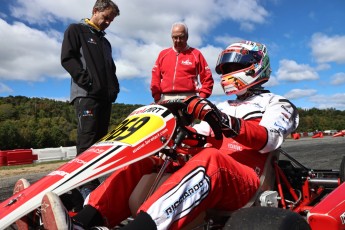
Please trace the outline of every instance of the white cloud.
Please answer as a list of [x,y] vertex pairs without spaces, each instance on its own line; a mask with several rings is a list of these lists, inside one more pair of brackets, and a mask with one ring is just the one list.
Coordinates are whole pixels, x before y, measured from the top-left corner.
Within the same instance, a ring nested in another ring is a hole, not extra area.
[[222,17],[228,18],[237,21],[241,21],[245,23],[265,23],[266,20],[269,15],[269,14],[264,7],[263,7],[255,0],[239,1],[241,0],[232,0],[228,1],[225,0],[221,1],[214,1],[214,4],[218,6],[217,8],[221,13]]
[[76,0],[73,1],[67,0],[51,1],[41,0],[17,0],[17,3],[13,3],[11,10],[11,15],[16,18],[19,18],[24,21],[31,24],[43,25],[47,25],[60,21],[74,20],[77,21],[84,17],[90,17],[92,12],[94,1]]
[[320,71],[330,69],[331,67],[331,65],[327,63],[320,63],[315,69],[316,71]]
[[291,100],[300,98],[309,97],[314,95],[318,92],[316,90],[312,89],[293,89],[284,95],[284,97]]
[[338,73],[331,77],[331,84],[334,85],[340,85],[345,84],[345,73],[343,72],[339,73]]
[[339,36],[341,35],[330,36],[320,33],[315,33],[312,37],[310,46],[312,50],[312,53],[317,62],[321,63],[328,62],[335,62],[341,64],[345,63],[345,53],[343,49],[345,42],[345,35]]
[[279,82],[277,78],[271,75],[269,79],[269,81],[264,84],[263,83],[263,87],[270,87],[279,85]]
[[0,93],[10,93],[14,91],[8,86],[0,82]]
[[239,37],[229,36],[217,36],[216,38],[215,36],[215,41],[220,43],[224,44],[224,47],[222,48],[225,48],[231,44],[235,42],[241,41],[246,39],[244,39]]
[[316,104],[319,109],[334,108],[338,109],[339,110],[345,110],[345,93],[337,93],[339,94],[329,95],[315,95],[309,98],[310,101]]
[[12,25],[1,19],[0,20],[0,31],[6,31],[6,33],[2,32],[0,34],[0,60],[1,64],[0,71],[0,79],[5,80],[41,81],[48,76],[62,78],[66,75],[60,64],[60,45],[56,37],[48,36],[47,33],[29,27],[22,23],[18,22],[13,23]]
[[319,78],[318,74],[313,68],[308,65],[304,64],[299,64],[292,60],[291,60],[284,59],[279,62],[279,68],[276,75],[278,80],[293,81],[311,80],[315,80]]
[[[150,78],[152,66],[160,50],[171,45],[170,32],[171,24],[176,21],[185,21],[189,28],[190,35],[188,43],[192,46],[201,49],[212,70],[214,67],[219,53],[224,47],[219,48],[207,45],[203,39],[206,34],[217,26],[221,20],[232,20],[244,25],[249,24],[265,23],[268,13],[256,0],[241,1],[235,0],[205,0],[201,5],[199,0],[184,1],[183,7],[174,0],[148,0],[144,1],[138,0],[116,0],[120,10],[120,16],[116,18],[107,30],[107,37],[112,44],[114,57],[117,67],[117,73],[120,79],[130,79],[136,77]],[[18,0],[10,3],[10,13],[18,22],[7,22],[7,15],[3,14],[0,20],[0,31],[6,31],[0,33],[0,60],[2,64],[0,68],[0,80],[44,81],[47,77],[56,78],[70,78],[60,64],[60,56],[61,42],[64,31],[57,31],[51,28],[59,23],[61,28],[66,28],[70,22],[78,22],[81,18],[90,17],[94,1],[76,0],[61,0],[57,1],[35,0],[28,1],[24,0]],[[233,10],[224,11],[224,8]]]

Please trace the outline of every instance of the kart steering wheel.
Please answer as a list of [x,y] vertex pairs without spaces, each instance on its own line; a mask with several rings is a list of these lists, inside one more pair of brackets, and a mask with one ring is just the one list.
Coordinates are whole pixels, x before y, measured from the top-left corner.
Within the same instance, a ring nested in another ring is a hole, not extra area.
[[[194,117],[187,113],[186,108],[187,110],[187,105],[181,100],[169,100],[158,103],[162,106],[166,107],[176,118],[178,126],[188,132],[188,129],[185,127],[191,125],[195,119]],[[221,128],[218,122],[219,121],[211,120],[207,121],[214,133],[217,140],[219,140],[223,137]],[[212,112],[216,113],[216,110]]]

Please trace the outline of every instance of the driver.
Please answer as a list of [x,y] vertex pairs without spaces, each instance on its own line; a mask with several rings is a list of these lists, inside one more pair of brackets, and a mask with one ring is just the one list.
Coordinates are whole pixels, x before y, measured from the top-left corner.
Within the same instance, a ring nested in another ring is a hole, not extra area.
[[[180,229],[190,223],[200,214],[210,208],[220,210],[232,211],[241,208],[248,202],[258,189],[261,175],[268,153],[280,147],[286,137],[297,128],[299,120],[297,109],[290,101],[263,88],[262,84],[268,81],[271,73],[269,57],[266,46],[260,43],[249,41],[242,41],[229,45],[219,56],[215,71],[221,75],[221,85],[226,95],[236,95],[236,99],[224,101],[215,107],[206,100],[195,96],[188,98],[184,101],[187,107],[187,111],[196,119],[205,120],[209,123],[216,123],[224,136],[221,141],[209,136],[210,145],[204,148],[190,159],[186,164],[171,175],[138,209],[136,218],[123,228],[128,229],[160,229]],[[152,173],[154,167],[159,164],[153,158],[147,158],[116,171],[88,196],[83,209],[71,219],[56,193],[49,192],[42,198],[42,221],[46,229],[88,229],[95,226],[101,226],[114,227],[131,215],[128,203],[129,196],[143,175]],[[195,129],[200,132],[212,135],[211,127],[205,122],[201,122]]]

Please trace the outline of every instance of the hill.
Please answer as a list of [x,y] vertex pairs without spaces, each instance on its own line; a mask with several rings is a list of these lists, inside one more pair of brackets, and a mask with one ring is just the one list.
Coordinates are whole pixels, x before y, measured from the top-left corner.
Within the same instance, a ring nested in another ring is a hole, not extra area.
[[[64,102],[45,98],[30,98],[22,96],[9,96],[7,97],[0,97],[0,150],[24,148],[40,148],[66,146],[71,146],[75,145],[77,123],[74,108],[68,101]],[[345,129],[345,111],[341,111],[333,109],[328,109],[322,110],[314,108],[306,110],[298,108],[300,116],[300,124],[296,132],[312,132],[316,130],[341,130]],[[130,112],[143,105],[138,104],[134,105],[115,103],[113,105],[109,130],[113,128],[127,117]]]

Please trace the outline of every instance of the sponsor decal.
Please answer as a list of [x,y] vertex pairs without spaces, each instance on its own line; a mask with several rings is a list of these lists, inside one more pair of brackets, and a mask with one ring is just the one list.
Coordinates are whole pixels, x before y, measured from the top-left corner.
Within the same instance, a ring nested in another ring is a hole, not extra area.
[[141,109],[133,111],[129,116],[136,115],[136,114],[149,113],[157,113],[157,114],[163,110],[165,110],[165,108],[160,107],[156,107],[152,106],[154,107],[148,107]]
[[[233,106],[250,105],[255,108],[264,108],[258,103],[247,102],[235,101],[237,102],[233,101],[228,101],[228,104],[231,106]],[[248,112],[249,111],[251,110],[247,108]]]
[[184,61],[181,61],[181,64],[184,65],[192,65],[192,62],[188,59]]
[[76,158],[73,159],[67,163],[75,163],[83,165],[85,165],[87,162],[83,160]]
[[341,214],[340,217],[341,221],[344,226],[345,222],[345,212]]
[[285,120],[287,119],[285,117],[281,115],[280,117],[282,122],[286,124],[287,125],[289,125],[289,120]]
[[282,111],[282,115],[287,119],[291,118],[290,117],[289,115],[283,112]]
[[242,146],[236,144],[230,143],[228,143],[228,148],[231,149],[238,151],[242,151]]
[[69,174],[70,173],[68,173],[64,171],[54,171],[50,173],[49,172],[48,176],[55,176],[56,175],[64,177],[65,176]]
[[177,185],[178,189],[172,194],[171,194],[170,198],[165,201],[170,203],[169,204],[164,211],[167,218],[171,218],[173,216],[177,213],[181,214],[186,215],[196,206],[209,194],[210,190],[210,178],[206,175],[205,168],[201,167],[198,167],[186,176],[185,180],[181,182],[182,184]]
[[279,130],[273,129],[269,129],[269,132],[272,133],[279,134],[277,135],[281,136],[281,132]]
[[278,129],[281,133],[286,134],[287,131],[285,127],[280,124],[279,125],[276,121],[274,124],[274,126],[278,128]]
[[139,150],[145,146],[149,144],[165,134],[165,133],[169,131],[168,130],[167,128],[161,132],[156,134],[150,138],[144,141],[146,142],[143,143],[139,146],[133,150],[133,153],[137,152]]
[[281,105],[281,109],[282,107],[287,113],[291,115],[291,112],[283,105]]
[[97,154],[101,154],[107,150],[108,148],[107,149],[103,149],[100,147],[93,146],[86,150],[88,152],[92,152]]

